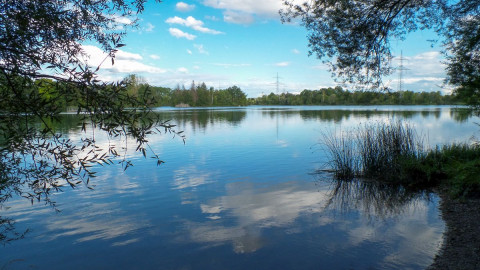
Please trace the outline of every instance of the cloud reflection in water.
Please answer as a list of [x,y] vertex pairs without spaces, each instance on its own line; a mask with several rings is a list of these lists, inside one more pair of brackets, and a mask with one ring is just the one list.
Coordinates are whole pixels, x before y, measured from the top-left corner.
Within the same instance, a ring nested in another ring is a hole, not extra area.
[[[368,256],[380,256],[384,258],[371,260],[377,263],[376,267],[390,267],[397,268],[402,266],[417,265],[427,266],[437,251],[442,241],[443,226],[438,217],[432,217],[433,213],[425,194],[412,194],[398,190],[394,191],[383,188],[375,188],[360,184],[343,184],[343,195],[335,187],[321,183],[315,187],[312,182],[297,181],[270,185],[243,182],[227,183],[226,188],[226,195],[215,198],[199,204],[198,208],[204,216],[205,221],[185,221],[188,238],[183,240],[202,244],[207,248],[230,245],[232,251],[238,254],[256,252],[263,248],[279,246],[277,242],[286,239],[293,242],[300,241],[310,234],[312,238],[321,237],[323,242],[318,242],[326,254],[335,254],[340,258],[353,250],[362,250],[365,245],[379,245],[378,249]],[[284,232],[272,239],[271,230]],[[353,203],[348,205],[341,201],[347,198]]]

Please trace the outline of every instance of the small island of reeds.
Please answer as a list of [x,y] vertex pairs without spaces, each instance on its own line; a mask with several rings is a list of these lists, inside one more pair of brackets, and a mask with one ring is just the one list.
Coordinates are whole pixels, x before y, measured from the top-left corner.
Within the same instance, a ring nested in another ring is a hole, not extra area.
[[479,196],[480,192],[480,143],[454,143],[428,148],[424,145],[424,139],[418,134],[412,126],[405,122],[397,121],[398,122],[365,124],[356,128],[338,133],[323,133],[323,143],[326,147],[330,156],[329,168],[333,171],[335,179],[349,181],[355,178],[360,178],[378,181],[395,185],[401,185],[411,190],[440,188],[454,197]]

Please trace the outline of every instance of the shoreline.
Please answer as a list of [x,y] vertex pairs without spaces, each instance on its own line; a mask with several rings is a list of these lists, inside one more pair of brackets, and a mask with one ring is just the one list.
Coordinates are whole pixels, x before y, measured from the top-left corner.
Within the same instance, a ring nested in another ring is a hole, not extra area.
[[444,240],[439,252],[435,256],[433,263],[425,269],[431,270],[444,269],[457,269],[468,270],[480,269],[480,198],[457,199],[453,199],[444,191],[437,192],[441,199],[439,208],[442,218],[446,225],[446,230],[443,236]]

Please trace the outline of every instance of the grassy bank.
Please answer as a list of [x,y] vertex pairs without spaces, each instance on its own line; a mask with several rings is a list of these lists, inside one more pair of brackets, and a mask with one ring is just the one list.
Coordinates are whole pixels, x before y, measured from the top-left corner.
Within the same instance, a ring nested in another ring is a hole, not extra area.
[[333,170],[336,178],[342,180],[350,180],[356,178],[366,178],[394,184],[400,184],[410,189],[417,189],[439,187],[446,188],[451,195],[455,197],[463,196],[480,195],[480,145],[461,143],[439,146],[434,149],[426,149],[422,137],[417,134],[412,126],[402,122],[386,123],[369,124],[338,134],[324,134],[323,142],[327,149],[330,156],[330,166]]

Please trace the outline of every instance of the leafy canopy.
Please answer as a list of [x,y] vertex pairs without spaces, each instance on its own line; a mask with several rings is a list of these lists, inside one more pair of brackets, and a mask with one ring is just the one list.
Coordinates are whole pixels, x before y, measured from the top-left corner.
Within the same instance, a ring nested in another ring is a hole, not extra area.
[[[174,126],[156,117],[145,105],[145,99],[131,97],[127,90],[128,80],[109,84],[98,80],[96,73],[100,67],[87,66],[82,44],[86,43],[99,45],[109,56],[104,59],[114,63],[115,54],[122,45],[122,39],[126,33],[126,29],[137,26],[137,14],[143,11],[145,0],[55,0],[49,1],[27,0],[14,1],[0,0],[0,206],[15,193],[32,200],[41,200],[54,204],[49,196],[50,190],[60,190],[64,185],[74,187],[83,182],[90,188],[89,180],[95,176],[94,164],[111,164],[118,161],[126,168],[131,165],[125,154],[128,140],[135,142],[134,149],[146,156],[149,149],[148,136],[157,133],[182,134],[173,130]],[[73,141],[57,128],[65,106],[78,115],[83,136],[79,141]],[[112,143],[107,148],[100,148],[95,137],[100,135],[112,140],[122,141],[125,145]],[[150,151],[159,165],[163,162],[154,152]]]
[[285,9],[280,11],[283,22],[288,22],[296,18],[300,18],[302,25],[307,29],[310,49],[310,54],[314,54],[328,64],[335,77],[343,82],[354,83],[364,86],[370,86],[376,88],[383,88],[382,77],[391,74],[394,70],[391,65],[392,54],[390,48],[390,42],[395,39],[403,40],[408,33],[421,29],[431,29],[437,32],[442,39],[448,63],[447,74],[449,83],[469,89],[479,95],[480,57],[480,2],[476,0],[462,0],[458,1],[440,0],[332,0],[322,0],[306,1],[300,5],[289,0],[285,0]]
[[68,80],[85,81],[91,74],[86,73],[83,59],[82,42],[90,41],[98,44],[113,57],[121,39],[125,34],[125,29],[130,26],[135,26],[137,22],[134,16],[143,11],[145,0],[110,0],[90,1],[86,0],[68,1],[63,0],[43,1],[26,0],[18,1],[10,1],[2,0],[0,4],[0,55],[1,60],[0,65],[3,73],[8,72],[20,75],[27,75],[33,78],[49,77],[59,80]]

